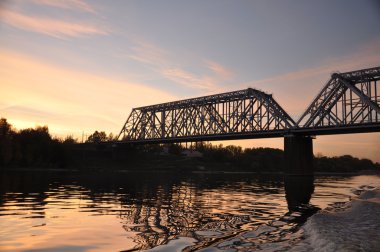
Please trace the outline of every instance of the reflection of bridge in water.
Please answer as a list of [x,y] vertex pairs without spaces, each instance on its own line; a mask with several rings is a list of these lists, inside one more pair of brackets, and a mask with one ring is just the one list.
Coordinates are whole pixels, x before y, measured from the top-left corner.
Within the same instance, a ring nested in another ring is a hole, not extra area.
[[[107,243],[113,241],[105,227],[109,227],[101,217],[114,216],[120,225],[126,232],[128,251],[138,251],[166,244],[179,237],[195,238],[199,241],[197,246],[204,246],[215,242],[215,238],[224,239],[244,231],[253,230],[274,220],[283,220],[287,228],[295,227],[297,222],[309,216],[305,212],[316,208],[308,203],[313,190],[313,181],[301,179],[297,176],[290,181],[290,187],[282,182],[282,176],[262,176],[251,174],[210,174],[206,177],[201,174],[153,173],[108,173],[104,174],[94,173],[37,173],[33,171],[22,175],[18,173],[0,174],[0,214],[13,216],[20,215],[22,219],[31,217],[35,220],[34,224],[41,222],[48,224],[40,226],[48,235],[51,231],[58,236],[66,234],[65,228],[54,230],[62,224],[66,227],[72,222],[74,227],[85,232],[80,238],[85,240],[94,235],[99,224],[101,230],[106,230],[100,237],[95,237],[96,241]],[[270,240],[284,238],[279,234],[282,228],[276,227]],[[20,235],[15,232],[19,242],[14,244],[22,244],[25,238],[29,243],[28,235]],[[37,241],[48,240],[50,236],[39,235],[33,238]],[[96,230],[93,234],[89,228],[88,223]],[[294,212],[300,216],[289,219]],[[218,231],[211,235],[204,235],[212,231]],[[76,241],[78,233],[72,232]],[[66,220],[57,222],[57,218]],[[70,238],[64,244],[72,242]],[[284,193],[287,201],[283,200]]]
[[308,170],[308,167],[312,167],[312,136],[319,135],[376,132],[380,132],[380,96],[379,90],[380,67],[366,69],[343,73],[334,73],[321,91],[296,123],[277,102],[273,99],[272,95],[250,88],[243,90],[177,101],[142,107],[134,108],[125,123],[118,137],[120,143],[130,143],[139,144],[185,142],[202,141],[285,137],[284,145],[287,167],[295,172]]

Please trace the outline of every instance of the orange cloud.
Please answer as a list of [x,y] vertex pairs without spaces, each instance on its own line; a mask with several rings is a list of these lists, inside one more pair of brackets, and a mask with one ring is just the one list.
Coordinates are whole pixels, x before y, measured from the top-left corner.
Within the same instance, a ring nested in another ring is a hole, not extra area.
[[217,86],[214,79],[210,77],[206,76],[197,76],[191,73],[179,68],[165,68],[160,71],[163,76],[175,82],[188,87],[198,89],[204,91],[210,91],[214,90],[218,87]]
[[2,10],[1,15],[1,20],[11,26],[15,27],[19,29],[40,33],[51,36],[56,38],[73,37],[79,37],[91,35],[105,35],[109,33],[104,29],[94,25],[76,23],[64,21],[57,20],[49,18],[45,18],[33,16],[24,15],[10,10]]
[[171,56],[169,53],[155,45],[147,42],[140,39],[136,41],[136,46],[132,48],[132,53],[128,55],[129,58],[144,64],[153,71],[170,80],[185,87],[199,90],[203,92],[209,92],[217,90],[217,81],[221,78],[226,78],[231,75],[231,71],[229,71],[218,63],[210,61],[206,61],[206,67],[211,70],[216,75],[198,75],[190,72],[182,67],[178,66],[178,63],[174,63],[170,60]]
[[228,69],[216,62],[208,60],[205,61],[207,67],[211,70],[218,76],[223,77],[221,78],[227,79],[231,78],[233,74],[232,71]]
[[0,117],[6,117],[16,128],[31,127],[38,125],[48,125],[52,133],[64,135],[71,134],[79,136],[82,131],[91,133],[95,130],[103,130],[109,132],[118,133],[131,110],[134,107],[175,100],[173,96],[160,90],[148,87],[142,83],[128,82],[121,82],[106,76],[101,76],[91,73],[86,73],[53,65],[32,57],[7,50],[0,49]]
[[66,9],[79,10],[92,13],[95,13],[95,10],[89,4],[84,1],[80,0],[33,0],[33,2],[37,4],[50,6],[59,8]]
[[140,40],[136,41],[137,45],[133,47],[132,48],[132,54],[129,54],[128,57],[138,62],[146,64],[150,66],[163,67],[170,65],[170,63],[168,59],[169,57],[168,53],[164,50],[155,45],[139,39]]

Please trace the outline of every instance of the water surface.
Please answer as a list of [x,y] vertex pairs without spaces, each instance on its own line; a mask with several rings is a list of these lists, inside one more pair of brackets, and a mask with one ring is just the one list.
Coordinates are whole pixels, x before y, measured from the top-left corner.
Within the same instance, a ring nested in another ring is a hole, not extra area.
[[280,175],[235,174],[231,173],[214,174],[200,173],[165,173],[155,172],[93,173],[89,174],[61,172],[8,172],[0,176],[0,251],[133,251],[153,249],[155,251],[179,251],[187,247],[188,251],[201,249],[230,239],[242,233],[251,231],[268,224],[282,226],[278,233],[260,237],[259,243],[271,243],[277,239],[286,240],[286,236],[297,231],[299,227],[308,217],[319,209],[349,201],[359,187],[365,185],[380,186],[379,176],[316,176],[314,181],[308,178],[285,178]]

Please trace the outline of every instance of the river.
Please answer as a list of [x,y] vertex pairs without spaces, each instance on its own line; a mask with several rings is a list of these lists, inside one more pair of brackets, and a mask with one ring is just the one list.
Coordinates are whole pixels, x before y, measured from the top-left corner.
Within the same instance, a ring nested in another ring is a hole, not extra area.
[[[252,173],[214,173],[124,172],[91,172],[93,173],[46,171],[15,171],[0,173],[0,251],[139,251],[143,250],[158,251],[288,251],[318,251],[320,245],[327,251],[340,250],[329,242],[328,246],[314,239],[314,231],[326,225],[325,218],[334,226],[328,212],[343,212],[350,208],[348,202],[353,199],[357,199],[361,192],[380,188],[380,175],[353,175],[349,176],[317,175],[313,177],[270,175],[260,175]],[[378,224],[379,208],[371,208],[366,217]],[[368,228],[370,232],[379,230],[379,224]],[[341,238],[339,232],[331,232],[337,239]],[[359,251],[361,247],[354,247],[351,251]]]

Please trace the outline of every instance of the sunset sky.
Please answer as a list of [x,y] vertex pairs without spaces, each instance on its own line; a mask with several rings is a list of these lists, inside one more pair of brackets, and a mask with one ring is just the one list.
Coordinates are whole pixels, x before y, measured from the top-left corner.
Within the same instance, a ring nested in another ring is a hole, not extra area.
[[[74,0],[13,0],[0,2],[0,117],[5,117],[17,129],[47,124],[52,135],[60,137],[72,135],[81,140],[82,132],[87,135],[99,130],[118,134],[131,109],[135,107],[252,87],[271,94],[296,121],[335,70],[340,72],[380,66],[380,2],[375,0],[323,0],[319,1],[277,0],[248,1],[244,0],[174,1]],[[348,154],[380,162],[380,133],[316,137],[314,144],[314,153],[330,156]],[[283,139],[262,139],[258,140],[230,141],[222,144],[237,144],[247,147],[272,147],[283,148]]]

